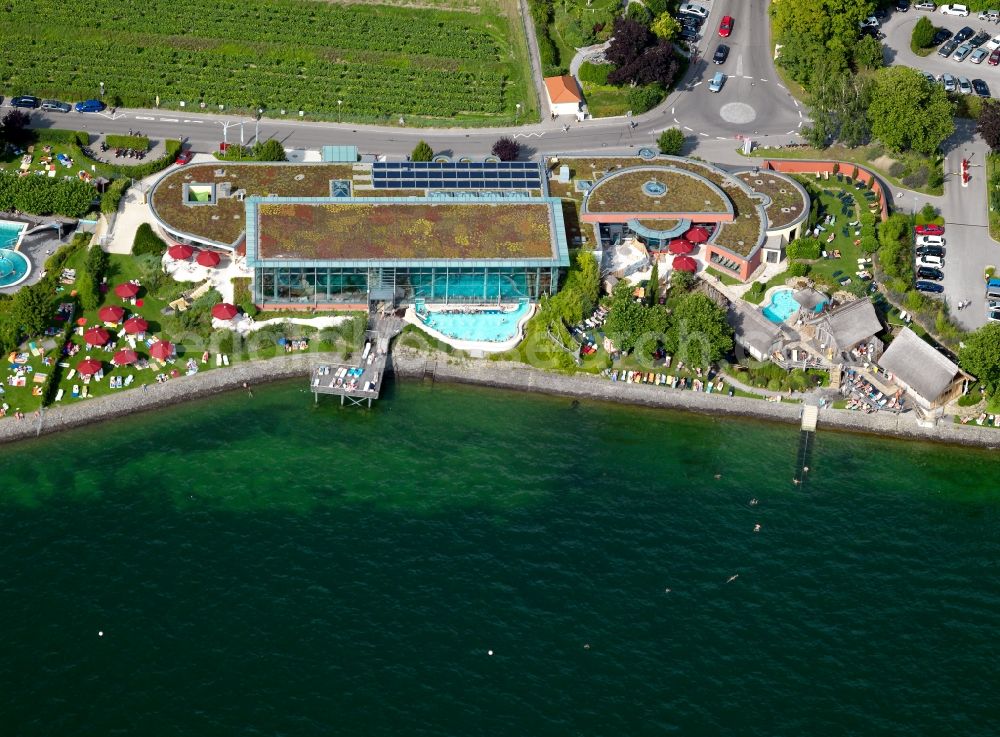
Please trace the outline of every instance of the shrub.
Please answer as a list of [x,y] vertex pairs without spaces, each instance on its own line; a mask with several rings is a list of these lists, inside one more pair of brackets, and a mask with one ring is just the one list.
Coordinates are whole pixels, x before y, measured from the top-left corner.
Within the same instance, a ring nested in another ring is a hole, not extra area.
[[[101,164],[104,168],[110,170],[114,175],[141,179],[161,171],[174,163],[183,146],[179,140],[169,139],[164,141],[166,152],[162,157],[146,163],[133,166],[125,165]],[[83,153],[79,150],[78,155],[84,157]]]
[[789,259],[817,259],[821,256],[822,246],[818,239],[809,236],[805,236],[789,243],[786,249],[786,253]]
[[658,141],[658,147],[661,154],[676,156],[680,155],[682,150],[685,138],[683,132],[678,128],[670,128],[661,132]]
[[878,241],[874,236],[866,235],[861,238],[860,248],[867,254],[871,254],[878,250]]
[[69,180],[31,176],[21,177],[9,172],[0,172],[0,211],[19,211],[41,215],[57,214],[77,218],[82,216],[90,210],[97,193],[93,186],[74,178]]
[[252,150],[252,155],[255,161],[282,162],[287,160],[286,152],[280,141],[272,138],[265,141],[258,141],[254,143]]
[[430,162],[433,158],[434,154],[433,150],[429,144],[422,140],[420,140],[411,153],[411,160],[415,162]]
[[904,176],[907,171],[907,167],[903,163],[898,161],[894,161],[890,166],[888,171],[891,176],[896,178],[900,178]]
[[100,209],[103,214],[110,214],[116,212],[119,206],[122,197],[131,183],[131,179],[122,177],[111,182],[105,191],[101,196]]
[[930,170],[927,180],[927,186],[934,189],[942,187],[944,182],[944,174],[942,165],[940,163],[936,163]]
[[149,150],[149,140],[147,136],[125,135],[118,135],[110,134],[106,136],[106,143],[111,148],[134,149],[144,151]]
[[789,277],[797,277],[806,276],[811,270],[810,265],[802,262],[792,262],[786,272]]
[[44,144],[74,144],[80,146],[85,146],[89,145],[89,134],[84,131],[79,131],[56,129],[36,129],[34,132],[36,142]]
[[911,36],[910,46],[912,51],[917,52],[923,49],[929,48],[932,44],[935,31],[934,26],[926,16],[922,16],[917,22],[914,27]]
[[744,295],[745,298],[751,298],[747,301],[753,301],[758,302],[763,296],[766,290],[766,283],[757,281],[759,282],[754,282]]
[[900,180],[906,186],[910,188],[919,188],[924,186],[928,183],[929,175],[929,171],[927,165],[921,165],[918,169]]
[[608,64],[596,64],[589,62],[584,62],[579,69],[578,76],[581,82],[587,82],[600,85],[608,85],[608,75],[615,69],[614,65]]
[[132,256],[152,255],[161,257],[167,248],[167,244],[156,234],[148,223],[142,223],[138,228],[135,235],[132,248]]
[[665,93],[664,88],[660,85],[655,83],[650,85],[639,86],[629,89],[627,96],[627,102],[633,114],[638,115],[646,112],[656,106],[662,99]]

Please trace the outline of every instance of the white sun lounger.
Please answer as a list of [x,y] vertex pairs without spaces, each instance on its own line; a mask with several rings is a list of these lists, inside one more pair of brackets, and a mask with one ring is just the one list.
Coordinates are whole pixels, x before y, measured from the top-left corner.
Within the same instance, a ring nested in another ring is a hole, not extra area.
[[64,391],[63,389],[59,389],[56,396],[54,401],[58,402],[62,399],[64,395]]

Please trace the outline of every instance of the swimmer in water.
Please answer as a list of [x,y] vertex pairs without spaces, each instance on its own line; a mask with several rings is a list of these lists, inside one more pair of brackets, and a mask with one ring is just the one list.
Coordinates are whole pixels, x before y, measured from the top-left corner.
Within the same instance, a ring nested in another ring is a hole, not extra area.
[[758,522],[756,525],[755,523],[754,532],[756,533],[760,531],[761,527],[761,526]]
[[759,503],[758,502],[757,498],[751,498],[749,502],[749,503],[751,506],[755,506]]
[[718,473],[714,475],[714,478],[717,480],[721,478],[721,475],[722,474]]
[[799,479],[793,478],[793,483],[797,485],[801,483],[800,482]]
[[727,582],[728,583],[732,582],[737,579],[739,574],[735,574],[728,579]]

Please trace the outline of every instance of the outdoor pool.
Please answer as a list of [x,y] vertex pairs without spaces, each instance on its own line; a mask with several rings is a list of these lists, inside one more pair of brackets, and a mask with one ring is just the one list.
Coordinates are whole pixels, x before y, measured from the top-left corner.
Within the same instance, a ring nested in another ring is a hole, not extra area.
[[508,341],[516,336],[519,322],[530,313],[531,307],[529,303],[523,302],[515,310],[506,312],[499,309],[483,310],[465,313],[459,311],[461,307],[453,307],[454,312],[427,310],[425,324],[446,336],[457,340],[498,343]]
[[13,249],[17,244],[21,233],[27,228],[26,224],[22,223],[0,220],[0,249]]
[[15,251],[5,248],[0,248],[0,288],[13,286],[19,283],[25,279],[30,271],[30,263],[25,256]]
[[[771,297],[767,306],[763,308],[762,312],[769,320],[775,323],[782,323],[802,307],[794,298],[792,289],[782,289],[774,292]],[[821,302],[815,308],[814,312],[820,312],[827,302]]]

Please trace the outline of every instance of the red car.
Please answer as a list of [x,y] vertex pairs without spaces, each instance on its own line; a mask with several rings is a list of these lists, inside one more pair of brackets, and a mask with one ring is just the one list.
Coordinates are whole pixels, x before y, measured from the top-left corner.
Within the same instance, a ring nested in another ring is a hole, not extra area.
[[193,156],[193,152],[190,150],[185,150],[179,154],[175,161],[176,165],[184,165],[188,163],[192,160]]
[[932,235],[939,236],[944,235],[945,230],[944,227],[936,224],[928,224],[924,225],[917,225],[914,232],[918,235]]
[[719,29],[719,37],[729,37],[731,34],[734,22],[732,16],[724,16],[721,21]]
[[989,65],[996,66],[1000,63],[1000,48],[993,50],[988,58],[987,62]]

